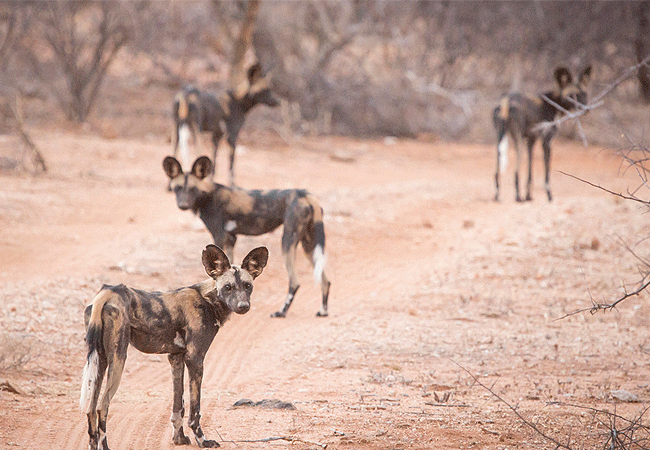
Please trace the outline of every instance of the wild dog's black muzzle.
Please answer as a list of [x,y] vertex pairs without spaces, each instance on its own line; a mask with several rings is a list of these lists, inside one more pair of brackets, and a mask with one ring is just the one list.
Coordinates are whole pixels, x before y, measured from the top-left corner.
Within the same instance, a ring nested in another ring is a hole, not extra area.
[[184,193],[184,192],[181,191],[176,193],[176,200],[178,208],[182,210],[187,210],[191,208],[191,202],[189,196]]
[[246,301],[239,301],[237,304],[234,312],[238,314],[243,314],[247,313],[250,309],[250,302]]

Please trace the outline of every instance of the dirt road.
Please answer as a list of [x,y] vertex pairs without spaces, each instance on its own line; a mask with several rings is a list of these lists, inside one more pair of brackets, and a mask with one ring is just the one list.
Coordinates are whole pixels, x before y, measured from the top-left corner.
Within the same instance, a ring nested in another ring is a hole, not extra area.
[[[327,270],[332,283],[329,318],[316,318],[320,297],[303,254],[297,259],[302,286],[286,320],[268,317],[281,306],[288,282],[280,252],[280,231],[260,237],[240,237],[234,252],[237,260],[254,246],[267,245],[272,255],[266,270],[256,282],[251,312],[231,319],[219,333],[206,359],[201,420],[207,437],[219,440],[224,448],[447,448],[554,448],[475,381],[483,382],[551,437],[589,447],[601,443],[603,427],[589,411],[564,404],[614,410],[612,391],[627,390],[642,402],[617,404],[617,413],[635,416],[650,398],[648,296],[627,300],[616,313],[583,314],[556,321],[568,312],[620,296],[622,282],[632,286],[640,279],[635,258],[621,245],[621,240],[643,254],[648,228],[645,210],[556,172],[563,171],[619,191],[639,184],[634,171],[620,172],[620,161],[610,151],[562,142],[555,143],[552,204],[544,199],[540,159],[536,161],[534,202],[515,204],[511,169],[504,179],[501,204],[492,202],[495,151],[492,147],[404,141],[360,141],[332,138],[307,139],[288,144],[266,136],[243,148],[237,159],[237,179],[244,188],[306,187],[317,195],[325,209]],[[211,238],[197,218],[177,210],[160,165],[170,146],[163,142],[108,140],[69,133],[40,132],[34,136],[50,165],[49,173],[37,177],[0,172],[0,349],[22,351],[29,359],[17,369],[0,370],[0,378],[19,388],[20,394],[0,390],[0,449],[87,449],[86,419],[78,410],[79,380],[84,361],[82,309],[103,283],[122,283],[146,289],[166,290],[204,280],[199,254]],[[107,435],[112,449],[171,449],[171,372],[165,356],[144,355],[131,348],[122,384],[111,406]],[[241,398],[292,402],[295,411],[231,406]],[[257,442],[274,436],[288,439]]]

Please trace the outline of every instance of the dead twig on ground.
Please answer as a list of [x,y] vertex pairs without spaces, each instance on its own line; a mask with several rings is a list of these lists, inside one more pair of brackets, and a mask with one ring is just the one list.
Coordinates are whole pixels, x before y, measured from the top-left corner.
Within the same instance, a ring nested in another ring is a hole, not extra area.
[[261,443],[279,441],[285,441],[291,443],[304,443],[310,445],[315,445],[325,449],[327,448],[328,444],[304,440],[300,438],[293,436],[282,436],[278,437],[271,437],[259,439],[247,440],[222,440],[223,442],[236,443]]
[[[650,428],[642,423],[643,418],[650,407],[645,407],[640,414],[631,419],[622,416],[616,413],[591,407],[557,402],[549,402],[546,404],[553,405],[566,406],[591,411],[596,422],[606,429],[603,450],[640,450],[649,448],[650,440]],[[571,436],[568,437],[566,444],[540,430],[538,426],[528,420],[519,412],[517,407],[512,405],[495,392],[492,386],[487,386],[468,370],[451,359],[451,361],[468,374],[474,382],[488,391],[491,395],[504,404],[527,426],[549,442],[555,445],[555,449],[575,450],[570,444]],[[490,430],[483,430],[492,433],[494,432]]]
[[452,360],[450,360],[469,375],[474,381],[477,384],[489,392],[494,397],[508,407],[523,423],[548,441],[556,445],[556,449],[562,448],[568,450],[574,450],[568,444],[564,444],[540,430],[538,426],[528,420],[519,412],[517,407],[513,406],[493,390],[493,387],[487,386],[480,381],[476,376],[467,369],[456,362]]

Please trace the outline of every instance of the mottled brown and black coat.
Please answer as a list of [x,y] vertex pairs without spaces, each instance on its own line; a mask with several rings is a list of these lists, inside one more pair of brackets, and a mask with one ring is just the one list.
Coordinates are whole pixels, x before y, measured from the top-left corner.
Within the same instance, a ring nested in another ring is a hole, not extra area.
[[247,115],[256,105],[278,106],[279,102],[270,88],[267,76],[263,75],[260,64],[255,64],[248,69],[247,76],[247,82],[243,89],[230,90],[220,96],[200,90],[192,86],[185,87],[175,95],[172,110],[172,114],[174,122],[174,158],[181,146],[181,160],[184,165],[189,164],[190,157],[187,153],[187,142],[183,141],[191,136],[195,146],[199,132],[210,132],[213,149],[213,161],[216,161],[217,151],[220,140],[226,133],[226,139],[230,148],[229,163],[230,186],[234,184],[234,165],[236,142]]
[[202,156],[195,161],[189,173],[184,173],[180,163],[174,157],[166,157],[163,162],[163,167],[170,180],[170,186],[175,194],[178,207],[183,210],[190,210],[199,216],[213,237],[215,244],[222,248],[230,258],[238,235],[260,235],[270,232],[283,224],[282,249],[289,278],[289,291],[282,309],[274,314],[274,317],[284,317],[289,309],[299,285],[294,266],[297,246],[300,242],[314,269],[314,277],[321,286],[322,304],[317,316],[328,316],[328,299],[330,284],[324,272],[325,258],[325,235],[322,209],[315,198],[307,190],[297,189],[275,190],[262,191],[233,188],[211,182],[207,176],[211,173],[212,164],[209,158]]
[[[184,414],[183,389],[184,370],[187,366],[190,383],[190,407],[188,424],[199,447],[219,447],[218,442],[204,438],[200,423],[200,400],[204,357],[219,329],[233,312],[243,314],[249,310],[254,278],[260,275],[268,260],[268,250],[264,247],[255,248],[244,259],[241,266],[232,266],[222,250],[211,244],[203,251],[202,260],[209,279],[195,285],[168,292],[149,292],[121,285],[113,286],[104,285],[85,311],[87,359],[83,374],[80,402],[80,409],[88,416],[89,450],[107,450],[106,422],[110,402],[118,388],[126,359],[128,344],[145,353],[167,354],[172,369],[173,381],[173,405],[172,410],[173,442],[178,445],[191,443],[182,428]],[[106,372],[106,386],[100,402],[100,390]]]
[[554,76],[556,84],[555,89],[538,96],[530,96],[518,93],[513,93],[502,97],[499,105],[493,110],[493,121],[497,134],[497,167],[495,177],[496,192],[494,200],[499,201],[500,189],[500,173],[505,170],[507,163],[508,141],[508,134],[512,137],[516,152],[515,191],[517,202],[522,201],[519,190],[519,171],[521,160],[521,154],[519,144],[519,139],[526,140],[528,159],[528,171],[526,201],[531,200],[533,145],[538,138],[542,138],[542,144],[545,167],[545,187],[548,199],[553,200],[550,188],[550,167],[551,151],[550,142],[557,131],[557,126],[539,127],[543,122],[552,122],[558,114],[574,110],[581,105],[587,105],[587,85],[590,79],[591,67],[587,67],[580,75],[577,83],[575,83],[569,70],[563,67],[558,67],[555,71]]

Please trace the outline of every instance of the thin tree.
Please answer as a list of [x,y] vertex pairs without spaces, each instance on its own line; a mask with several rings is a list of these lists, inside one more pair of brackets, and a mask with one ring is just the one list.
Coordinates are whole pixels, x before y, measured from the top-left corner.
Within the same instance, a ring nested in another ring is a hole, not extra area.
[[[42,28],[42,36],[37,36],[36,40],[42,38],[53,54],[53,61],[44,60],[32,49],[25,49],[26,56],[36,74],[47,84],[53,87],[53,92],[69,120],[82,122],[86,120],[97,98],[108,69],[118,52],[127,43],[129,36],[129,29],[121,3],[112,1],[68,1],[48,0],[40,5],[37,17]],[[47,68],[49,62],[54,63],[62,75],[65,82],[65,90],[55,84],[56,79]]]

